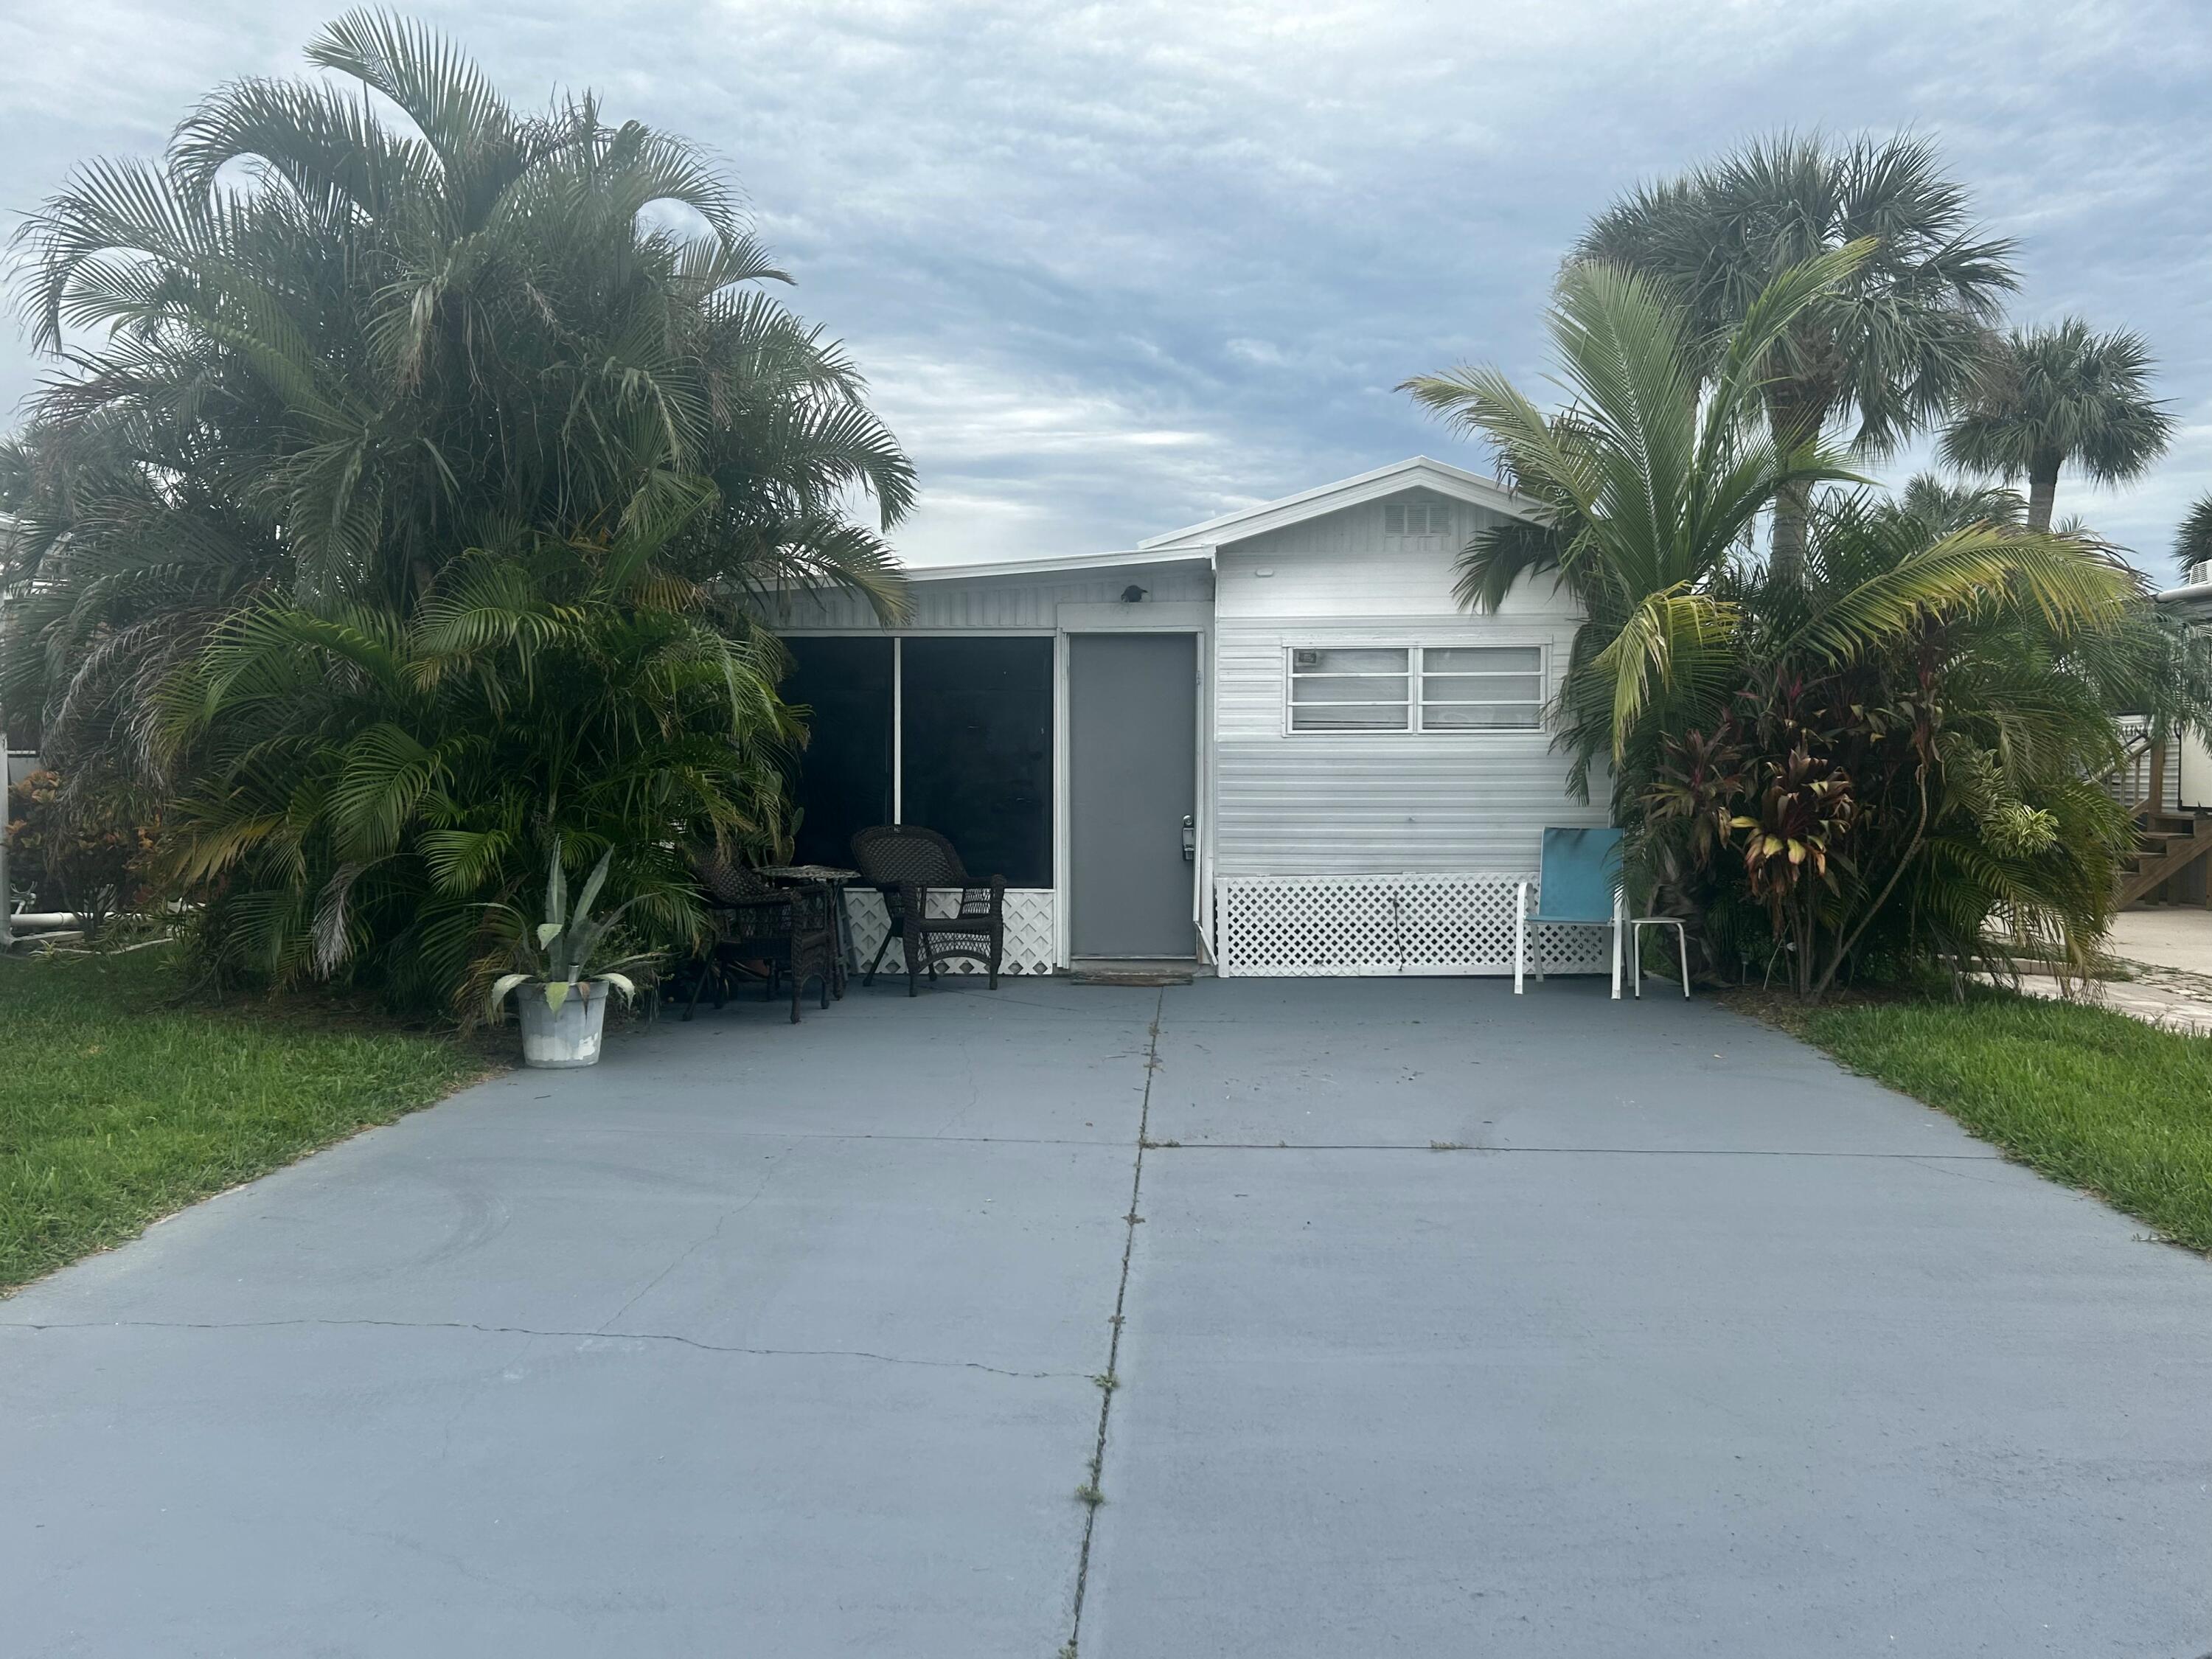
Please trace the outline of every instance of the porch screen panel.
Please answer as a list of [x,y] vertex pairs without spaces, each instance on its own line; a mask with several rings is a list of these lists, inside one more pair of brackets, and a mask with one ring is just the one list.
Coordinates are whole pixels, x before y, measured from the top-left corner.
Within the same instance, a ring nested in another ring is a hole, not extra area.
[[811,741],[797,757],[794,794],[804,813],[796,838],[796,860],[846,867],[851,864],[850,837],[860,829],[892,821],[892,642],[886,637],[796,637],[784,641],[795,665],[781,689],[787,702],[810,706]]
[[908,636],[903,640],[902,797],[904,822],[934,830],[951,839],[971,875],[1002,874],[1012,887],[1046,888],[1053,886],[1053,649],[1050,639]]

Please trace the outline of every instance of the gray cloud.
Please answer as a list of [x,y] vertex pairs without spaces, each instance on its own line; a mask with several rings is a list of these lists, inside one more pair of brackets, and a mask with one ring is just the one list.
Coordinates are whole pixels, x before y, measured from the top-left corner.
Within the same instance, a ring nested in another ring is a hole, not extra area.
[[[1542,372],[1541,307],[1560,252],[1586,216],[1635,178],[1677,169],[1746,134],[1788,124],[1844,131],[1912,125],[1937,137],[1992,225],[2022,239],[2026,319],[2075,309],[2150,337],[2185,432],[2157,475],[2124,493],[2063,486],[2062,500],[2160,569],[2173,520],[2212,481],[2212,352],[2204,325],[2209,232],[2199,204],[2212,28],[2189,0],[2081,5],[1772,3],[1328,5],[779,3],[611,5],[548,0],[526,9],[425,4],[519,100],[589,84],[610,106],[711,143],[744,180],[764,231],[799,279],[797,304],[850,343],[923,471],[924,504],[901,538],[916,561],[1103,548],[1417,451],[1484,464],[1390,390],[1407,374],[1475,358],[1534,383]],[[239,0],[179,7],[89,0],[0,17],[11,91],[0,112],[11,208],[33,205],[84,155],[153,147],[196,94],[228,75],[291,71],[322,10]],[[19,346],[0,359],[0,398],[20,396],[36,371]]]

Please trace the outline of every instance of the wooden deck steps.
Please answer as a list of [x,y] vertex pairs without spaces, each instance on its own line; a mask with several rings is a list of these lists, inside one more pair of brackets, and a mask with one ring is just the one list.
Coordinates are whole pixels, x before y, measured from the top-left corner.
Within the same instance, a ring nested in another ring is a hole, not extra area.
[[2118,902],[2123,905],[2136,902],[2164,883],[2189,868],[2212,850],[2212,814],[2150,810],[2147,807],[2137,813],[2138,849],[2123,860]]

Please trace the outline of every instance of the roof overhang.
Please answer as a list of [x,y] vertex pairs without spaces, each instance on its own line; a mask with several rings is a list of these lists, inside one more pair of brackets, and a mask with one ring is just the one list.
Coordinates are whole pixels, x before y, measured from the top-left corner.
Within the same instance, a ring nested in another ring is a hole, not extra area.
[[1416,457],[1374,471],[1200,523],[1139,544],[1141,551],[1215,547],[1380,499],[1409,489],[1422,488],[1482,507],[1531,521],[1537,516],[1535,504],[1481,475],[1426,457]]
[[1088,571],[1186,563],[1209,564],[1210,549],[1182,547],[1154,550],[1142,550],[932,566],[907,566],[902,574],[908,582],[964,580]]

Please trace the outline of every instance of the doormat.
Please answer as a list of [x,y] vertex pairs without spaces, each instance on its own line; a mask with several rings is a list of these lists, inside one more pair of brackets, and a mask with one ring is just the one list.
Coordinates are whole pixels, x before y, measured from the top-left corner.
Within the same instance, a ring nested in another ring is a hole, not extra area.
[[1122,967],[1103,966],[1079,966],[1072,969],[1070,976],[1073,983],[1132,987],[1159,987],[1192,984],[1194,974],[1188,969],[1164,968],[1134,964]]

